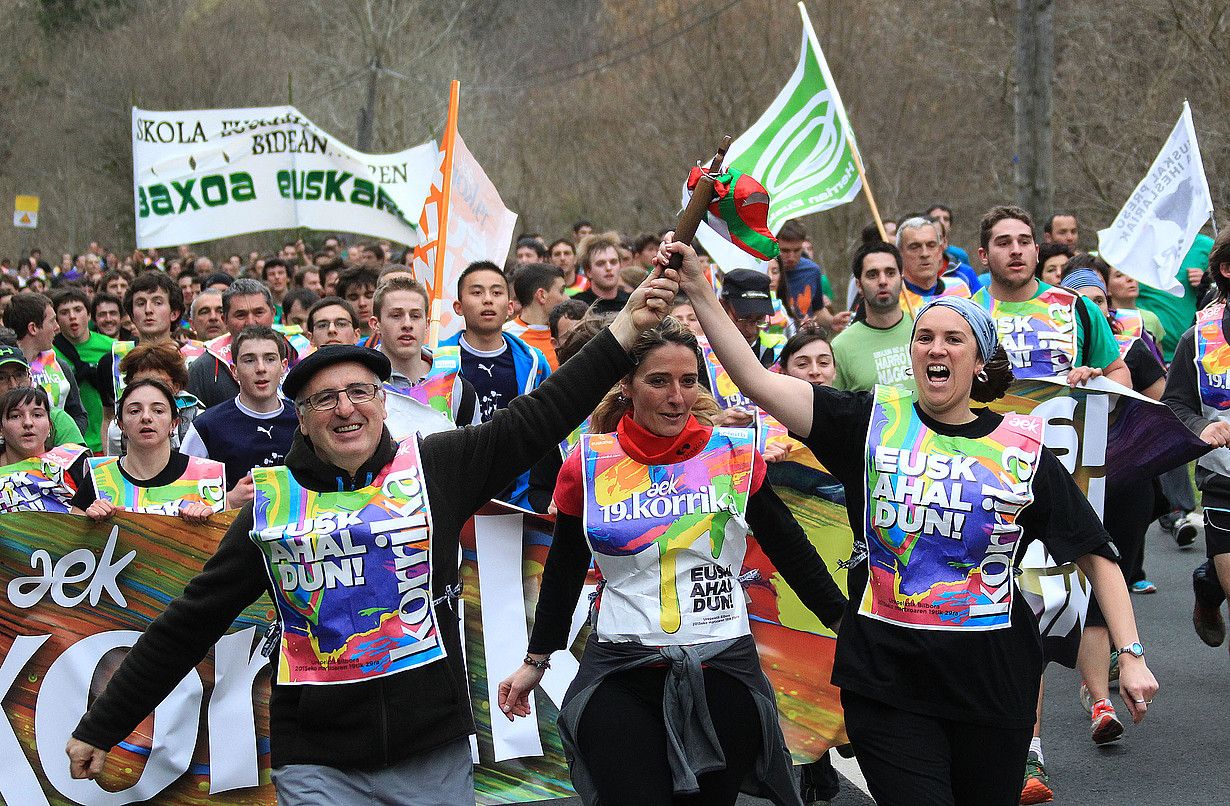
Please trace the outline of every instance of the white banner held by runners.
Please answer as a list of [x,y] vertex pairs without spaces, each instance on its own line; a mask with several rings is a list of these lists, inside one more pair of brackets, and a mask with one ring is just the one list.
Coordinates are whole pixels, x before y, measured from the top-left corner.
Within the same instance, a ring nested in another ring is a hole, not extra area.
[[1184,101],[1182,114],[1162,149],[1110,227],[1098,232],[1100,255],[1111,265],[1144,284],[1181,296],[1183,289],[1176,275],[1183,259],[1203,225],[1213,214],[1213,204],[1198,145],[1190,108]]
[[768,191],[771,199],[767,226],[775,235],[787,220],[829,209],[852,201],[863,187],[854,157],[853,133],[841,99],[805,9],[800,2],[803,25],[802,42],[799,63],[786,85],[759,119],[730,146],[726,164],[758,179]]
[[418,242],[416,223],[439,160],[438,148],[432,141],[397,153],[373,155],[351,149],[318,127],[292,106],[159,112],[132,108],[136,232],[138,248],[164,247],[259,231],[304,227],[333,232],[352,232],[412,245]]

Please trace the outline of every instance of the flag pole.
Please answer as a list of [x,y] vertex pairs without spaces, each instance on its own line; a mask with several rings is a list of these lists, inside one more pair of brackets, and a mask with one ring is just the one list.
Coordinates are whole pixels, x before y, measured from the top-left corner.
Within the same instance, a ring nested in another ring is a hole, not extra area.
[[848,130],[847,131],[847,142],[850,146],[856,168],[860,177],[862,188],[881,238],[885,242],[889,241],[886,231],[873,194],[867,179],[861,156]]
[[832,93],[840,119],[843,125],[847,144],[850,148],[866,199],[870,208],[881,238],[887,242],[888,238],[873,194],[868,183],[864,166],[856,143],[853,137],[851,124],[845,114],[844,104],[841,100],[824,55],[817,38],[804,2],[800,0],[797,4],[804,28],[819,62],[820,69],[827,85]]
[[443,303],[446,245],[448,229],[448,212],[450,203],[454,145],[456,139],[459,102],[459,80],[452,80],[450,84],[449,100],[445,130],[442,143],[441,175],[442,173],[439,218],[440,225],[437,233],[434,257],[431,316],[429,330],[429,343],[433,352],[437,348],[439,340],[441,309]]

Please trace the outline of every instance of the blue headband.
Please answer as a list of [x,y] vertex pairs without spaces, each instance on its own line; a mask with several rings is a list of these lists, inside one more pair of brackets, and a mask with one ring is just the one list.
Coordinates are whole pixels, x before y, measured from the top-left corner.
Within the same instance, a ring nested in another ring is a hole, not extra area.
[[1087,287],[1095,287],[1107,294],[1107,288],[1099,273],[1090,269],[1076,269],[1067,275],[1060,283],[1061,287],[1075,291]]
[[994,320],[986,310],[969,299],[952,296],[935,298],[926,304],[915,317],[911,338],[923,314],[935,307],[944,307],[955,311],[969,324],[978,346],[981,359],[984,363],[990,361],[998,345],[998,338]]

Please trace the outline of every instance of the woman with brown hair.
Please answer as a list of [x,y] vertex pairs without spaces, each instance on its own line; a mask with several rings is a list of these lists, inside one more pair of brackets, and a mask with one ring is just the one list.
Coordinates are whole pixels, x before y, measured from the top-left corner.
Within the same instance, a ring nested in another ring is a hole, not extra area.
[[70,444],[54,447],[54,430],[50,416],[51,407],[47,393],[37,386],[11,389],[0,398],[0,514],[23,511],[69,512],[68,501],[75,493],[85,473],[89,450],[83,446]]
[[140,378],[128,383],[117,402],[116,421],[128,449],[122,457],[99,457],[90,460],[90,471],[71,501],[74,514],[83,514],[97,521],[107,520],[117,511],[153,514],[178,515],[190,523],[201,523],[225,507],[225,468],[221,462],[184,455],[171,447],[171,437],[178,425],[178,409],[175,395],[165,383],[153,378]]
[[595,409],[589,429],[561,468],[555,494],[558,516],[525,663],[500,685],[499,705],[510,719],[530,713],[529,698],[549,664],[550,653],[565,648],[573,613],[592,558],[602,580],[580,669],[564,700],[559,722],[576,790],[586,803],[683,803],[732,804],[743,787],[781,804],[799,804],[770,686],[761,671],[740,582],[749,529],[803,602],[834,629],[845,601],[806,536],[764,479],[766,470],[750,429],[713,428],[716,403],[700,386],[701,354],[695,335],[669,317],[660,326],[641,334],[630,353],[637,366]]
[[[178,424],[171,437],[171,448],[178,449],[187,433],[192,421],[203,409],[199,400],[186,390],[188,385],[188,371],[182,354],[172,341],[137,344],[120,360],[119,368],[125,384],[146,378],[158,380],[171,389],[175,396]],[[125,447],[117,419],[111,422],[108,432],[107,453],[113,456],[123,454]]]

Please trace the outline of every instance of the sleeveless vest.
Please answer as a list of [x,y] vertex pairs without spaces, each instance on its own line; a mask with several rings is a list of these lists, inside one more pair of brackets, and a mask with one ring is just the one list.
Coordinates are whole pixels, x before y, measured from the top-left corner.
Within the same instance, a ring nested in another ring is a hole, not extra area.
[[[137,343],[132,341],[116,341],[112,343],[112,379],[114,398],[117,403],[126,385],[120,369],[121,360],[134,349]],[[190,340],[178,346],[178,348],[187,368],[195,360],[207,352],[207,343]]]
[[714,429],[706,446],[692,459],[669,465],[645,466],[625,454],[615,434],[589,434],[581,437],[584,496],[583,518],[586,537],[604,580],[598,603],[595,631],[601,640],[659,646],[701,643],[739,637],[750,632],[745,597],[738,580],[746,550],[746,514],[754,457],[754,436],[751,429]]
[[52,349],[40,353],[30,362],[29,367],[33,386],[41,388],[47,393],[52,407],[63,409],[71,388],[66,374],[60,364],[56,353]]
[[1042,454],[1044,420],[1010,413],[991,434],[979,439],[941,435],[929,429],[915,411],[909,390],[877,385],[866,445],[866,496],[863,540],[868,562],[868,579],[858,610],[860,615],[914,629],[969,631],[1009,628],[1014,587],[1014,559],[1023,535],[1016,518],[1033,500],[1032,480]]
[[[1194,335],[1195,339],[1195,367],[1202,412],[1205,418],[1215,421],[1230,422],[1230,349],[1222,329],[1222,321],[1225,311],[1225,303],[1218,303],[1197,312]],[[1209,471],[1223,475],[1230,475],[1230,448],[1216,448],[1198,459],[1198,464]]]
[[938,297],[956,296],[968,299],[972,297],[972,291],[964,279],[956,275],[940,275],[939,280],[942,285],[942,289],[938,294],[930,295],[923,295],[913,292],[903,281],[900,302],[901,310],[913,319],[925,304]]
[[993,299],[987,289],[983,289],[971,298],[991,314],[996,323],[998,334],[1011,363],[1015,375],[1018,379],[1041,378],[1065,374],[1075,366],[1077,357],[1078,295],[1066,289],[1050,286],[1033,299],[1022,302],[1005,302]]
[[0,514],[24,511],[42,511],[66,514],[69,510],[68,502],[76,492],[76,484],[66,471],[88,450],[82,446],[67,444],[55,448],[41,455],[0,468]]
[[400,442],[396,455],[369,487],[351,491],[320,493],[303,488],[286,466],[254,469],[254,527],[249,535],[263,553],[281,626],[277,683],[324,684],[364,681],[411,669],[445,658],[446,650],[436,617],[431,584],[431,513],[415,438]]
[[706,339],[699,339],[706,371],[710,384],[710,389],[720,408],[725,409],[735,407],[749,407],[753,405],[750,399],[741,393]]
[[129,512],[168,515],[178,515],[181,507],[188,503],[199,503],[207,505],[216,513],[225,508],[225,467],[221,462],[195,457],[188,457],[188,467],[180,478],[164,486],[148,488],[132,484],[121,474],[118,457],[96,457],[89,460],[90,470],[98,498],[105,499]]

